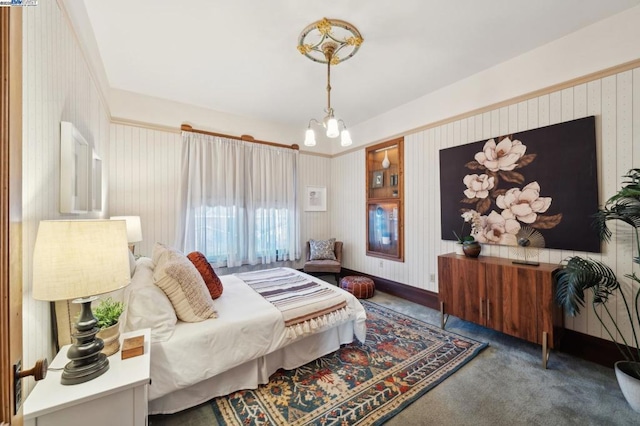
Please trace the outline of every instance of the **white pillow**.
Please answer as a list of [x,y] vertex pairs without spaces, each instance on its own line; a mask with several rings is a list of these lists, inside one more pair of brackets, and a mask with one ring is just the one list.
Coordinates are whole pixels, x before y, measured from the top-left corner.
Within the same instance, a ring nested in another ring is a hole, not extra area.
[[133,277],[136,267],[137,266],[135,257],[131,251],[132,250],[128,250],[129,256],[130,276]]
[[167,341],[172,335],[177,322],[176,314],[170,301],[161,289],[153,284],[153,271],[154,265],[151,259],[142,257],[137,260],[135,272],[130,285],[125,288],[125,311],[121,320],[124,325],[124,332],[147,328],[151,328],[151,342],[157,342]]

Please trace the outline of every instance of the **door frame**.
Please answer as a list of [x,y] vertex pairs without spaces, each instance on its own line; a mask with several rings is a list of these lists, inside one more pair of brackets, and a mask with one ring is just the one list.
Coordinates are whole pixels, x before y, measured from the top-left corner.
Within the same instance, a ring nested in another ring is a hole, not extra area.
[[13,375],[13,365],[22,359],[22,169],[22,10],[18,7],[0,7],[0,379],[0,425],[23,426],[22,408],[14,414]]

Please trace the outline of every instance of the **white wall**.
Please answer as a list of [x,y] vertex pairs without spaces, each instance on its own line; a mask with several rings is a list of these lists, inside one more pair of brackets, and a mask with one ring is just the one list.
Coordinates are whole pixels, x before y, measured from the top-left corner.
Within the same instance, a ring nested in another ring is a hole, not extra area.
[[[177,200],[181,173],[182,140],[180,133],[149,129],[131,125],[111,124],[111,133],[110,156],[113,160],[109,169],[109,185],[111,192],[109,211],[111,215],[140,215],[144,240],[136,245],[136,254],[151,256],[155,241],[171,245],[175,242]],[[331,197],[331,159],[327,157],[301,154],[299,166],[299,194],[302,200],[305,186],[325,186]],[[330,236],[330,212],[301,212],[301,241],[305,242],[310,238],[325,238]],[[331,209],[331,199],[327,206]]]
[[[302,257],[304,261],[306,250],[306,242],[310,239],[325,239],[333,237],[339,237],[339,234],[332,234],[331,222],[335,208],[334,197],[338,190],[333,184],[332,160],[327,157],[306,154],[301,152],[299,166],[300,171],[299,176],[300,181],[298,191],[301,201],[300,224]],[[304,211],[304,196],[306,186],[327,187],[327,211]],[[297,266],[301,268],[303,261]]]
[[143,241],[136,244],[135,253],[150,257],[155,243],[160,242],[172,246],[175,238],[176,214],[181,162],[181,148],[182,142],[180,134],[148,129],[132,126],[111,124],[110,156],[112,161],[108,170],[108,179],[111,195],[109,202],[109,215],[139,215],[141,219]]
[[[365,145],[411,132],[432,123],[523,95],[631,61],[640,58],[640,5],[598,22],[552,42],[429,94],[424,95],[413,101],[350,128],[355,145]],[[334,153],[346,150],[336,145]]]
[[[110,92],[110,102],[111,113],[115,120],[120,119],[180,129],[181,123],[191,124],[194,128],[239,137],[243,135],[250,135],[256,139],[290,145],[295,144],[303,146],[305,127],[293,128],[289,126],[249,117],[244,117],[201,107],[139,94],[113,88]],[[328,149],[323,149],[320,137],[318,146],[312,151],[329,153]]]
[[[439,149],[487,139],[510,133],[523,131],[592,115],[596,116],[597,149],[600,205],[620,188],[625,172],[634,167],[640,167],[640,67],[496,109],[463,119],[454,121],[426,130],[410,134],[405,137],[405,263],[384,261],[381,268],[379,259],[365,256],[365,195],[364,149],[334,158],[332,164],[334,188],[346,188],[335,195],[344,208],[332,209],[332,231],[343,238],[348,246],[345,267],[385,278],[437,293],[437,255],[453,251],[453,242],[440,240]],[[613,268],[620,278],[633,270],[629,238],[615,238],[605,247],[602,255],[544,249],[539,257],[541,262],[558,263],[568,256],[583,255],[602,260]],[[566,319],[566,326],[571,329],[600,337],[607,338],[590,308],[580,316]],[[507,246],[484,246],[482,254],[510,258],[512,254]],[[623,305],[619,303],[615,310],[622,314]],[[429,282],[432,274],[436,274],[436,282]]]
[[[46,357],[51,360],[54,353],[48,302],[36,301],[31,296],[32,254],[40,220],[65,218],[100,217],[102,213],[93,213],[85,215],[63,215],[59,213],[60,157],[60,121],[68,121],[73,123],[102,158],[105,169],[108,164],[109,117],[107,110],[64,13],[54,0],[40,0],[38,6],[24,8],[23,15],[23,222],[23,289],[23,366],[31,367],[36,359]],[[106,182],[103,186],[103,206],[107,203],[107,189]],[[30,378],[27,384],[27,393],[33,384]]]

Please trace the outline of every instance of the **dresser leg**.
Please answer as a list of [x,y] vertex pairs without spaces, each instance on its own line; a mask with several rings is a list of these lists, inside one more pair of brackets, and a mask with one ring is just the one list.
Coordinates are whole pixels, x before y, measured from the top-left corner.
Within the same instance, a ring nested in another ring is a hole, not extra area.
[[548,333],[545,331],[543,331],[542,340],[542,367],[547,370],[547,365],[550,353],[550,350],[548,346]]
[[441,301],[440,303],[441,323],[441,329],[445,329],[445,327],[449,317],[449,315],[444,313],[444,302]]

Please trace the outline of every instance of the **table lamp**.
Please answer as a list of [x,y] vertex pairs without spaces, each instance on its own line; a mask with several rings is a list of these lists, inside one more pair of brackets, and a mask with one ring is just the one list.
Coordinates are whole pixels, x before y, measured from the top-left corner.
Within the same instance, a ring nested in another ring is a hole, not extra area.
[[91,303],[97,295],[121,289],[130,283],[130,276],[126,229],[124,221],[98,220],[40,221],[33,257],[33,281],[32,296],[38,300],[52,301],[76,299],[72,302],[81,304],[81,312],[75,324],[74,341],[66,354],[70,360],[64,368],[61,380],[62,385],[77,384],[92,380],[106,372],[109,367],[109,360],[101,351],[104,345],[102,340],[95,337],[99,329],[91,308]]
[[127,234],[127,238],[131,252],[135,254],[135,243],[143,241],[142,235],[141,226],[140,216],[111,216],[110,219],[113,220],[124,220],[126,223]]

